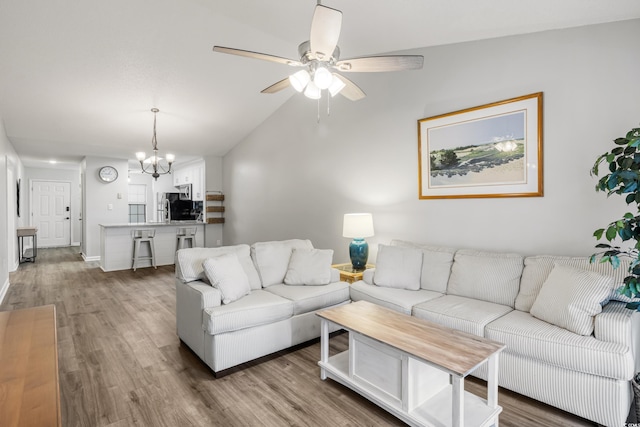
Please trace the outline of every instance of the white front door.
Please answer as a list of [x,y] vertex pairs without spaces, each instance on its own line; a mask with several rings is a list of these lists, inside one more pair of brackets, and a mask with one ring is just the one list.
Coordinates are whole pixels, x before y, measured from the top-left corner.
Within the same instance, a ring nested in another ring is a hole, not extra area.
[[71,242],[70,237],[70,182],[40,181],[33,180],[32,183],[32,223],[37,229],[37,247],[46,247],[69,246]]

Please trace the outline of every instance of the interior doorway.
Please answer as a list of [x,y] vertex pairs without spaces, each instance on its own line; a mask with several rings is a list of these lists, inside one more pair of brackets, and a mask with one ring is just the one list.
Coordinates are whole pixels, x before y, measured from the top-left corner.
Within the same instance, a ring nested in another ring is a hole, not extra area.
[[53,181],[33,180],[31,183],[31,209],[32,225],[37,227],[37,231],[38,247],[51,247],[70,246],[71,242],[70,182]]

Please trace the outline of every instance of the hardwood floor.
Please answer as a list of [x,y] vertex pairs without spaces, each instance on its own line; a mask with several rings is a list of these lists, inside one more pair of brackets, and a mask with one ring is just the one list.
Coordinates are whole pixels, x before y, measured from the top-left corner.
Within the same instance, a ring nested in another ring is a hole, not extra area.
[[[174,278],[173,266],[105,273],[94,263],[85,263],[75,248],[39,249],[36,262],[23,264],[10,277],[11,285],[0,310],[8,310],[50,304],[56,304],[57,314],[62,421],[65,426],[123,426],[402,426],[402,422],[344,387],[330,380],[320,381],[318,363],[320,350],[318,342],[243,365],[222,378],[215,379],[211,371],[176,337]],[[511,392],[501,389],[498,402],[505,408],[499,420],[502,426],[593,426],[590,422]],[[331,339],[331,353],[347,348],[347,334],[340,334]],[[467,384],[467,389],[482,396],[484,383],[473,378]]]

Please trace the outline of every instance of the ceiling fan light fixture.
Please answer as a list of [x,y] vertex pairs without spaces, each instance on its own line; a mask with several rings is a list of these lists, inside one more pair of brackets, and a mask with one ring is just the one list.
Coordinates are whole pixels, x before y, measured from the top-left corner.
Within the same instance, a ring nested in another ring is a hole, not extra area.
[[318,66],[314,73],[314,77],[313,81],[318,88],[322,90],[328,89],[332,82],[333,76],[329,70],[323,66]]
[[304,94],[307,98],[314,99],[320,99],[321,97],[321,89],[312,81],[310,81],[306,87]]
[[310,75],[307,70],[301,70],[289,76],[289,80],[292,87],[298,92],[302,92],[311,80]]
[[328,88],[329,94],[333,97],[337,95],[346,85],[343,81],[334,74],[332,74],[332,80],[330,85]]

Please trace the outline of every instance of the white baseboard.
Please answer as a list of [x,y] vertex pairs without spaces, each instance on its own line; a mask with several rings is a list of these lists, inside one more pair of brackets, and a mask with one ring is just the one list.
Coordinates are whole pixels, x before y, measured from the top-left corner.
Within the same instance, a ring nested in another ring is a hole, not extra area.
[[8,277],[7,279],[0,289],[0,304],[2,304],[4,298],[9,288],[10,283]]
[[89,257],[82,253],[82,257],[85,262],[87,262],[100,261],[101,257],[99,256],[95,256]]

